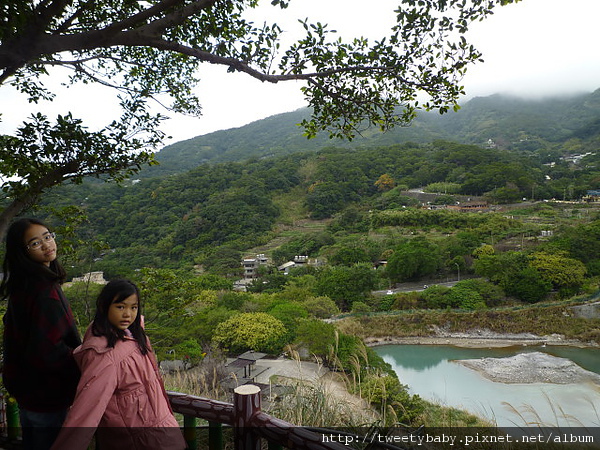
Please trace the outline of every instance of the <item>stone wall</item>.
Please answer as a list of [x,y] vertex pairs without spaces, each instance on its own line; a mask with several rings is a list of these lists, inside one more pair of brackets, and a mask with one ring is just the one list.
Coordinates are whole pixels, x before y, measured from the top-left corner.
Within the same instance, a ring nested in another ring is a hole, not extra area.
[[600,318],[600,302],[591,303],[583,305],[575,306],[571,308],[575,317],[579,318],[594,319]]

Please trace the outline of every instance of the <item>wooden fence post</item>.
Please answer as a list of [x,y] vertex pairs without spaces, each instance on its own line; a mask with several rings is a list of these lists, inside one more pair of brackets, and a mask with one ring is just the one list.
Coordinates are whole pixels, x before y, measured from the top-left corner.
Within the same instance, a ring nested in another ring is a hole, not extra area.
[[251,421],[254,416],[261,411],[261,391],[259,387],[254,385],[242,385],[234,389],[233,409],[234,447],[237,450],[260,450],[260,438],[256,434],[252,432]]

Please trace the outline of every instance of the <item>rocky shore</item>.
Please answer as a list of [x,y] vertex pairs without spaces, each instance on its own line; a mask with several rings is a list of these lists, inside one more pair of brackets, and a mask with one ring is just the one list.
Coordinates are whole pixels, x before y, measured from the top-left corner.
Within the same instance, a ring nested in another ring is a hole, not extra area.
[[[600,386],[600,375],[582,368],[568,359],[555,357],[541,352],[529,352],[505,358],[484,358],[453,361],[477,371],[490,380],[505,383],[548,383],[561,384],[590,382]],[[518,346],[562,345],[566,346],[598,348],[598,344],[566,339],[560,335],[538,336],[526,333],[518,334],[505,334],[495,333],[488,330],[477,330],[461,333],[442,332],[438,330],[435,335],[426,337],[390,337],[368,338],[363,341],[369,346],[413,344],[426,345],[449,345],[474,348],[488,348]]]
[[565,339],[564,336],[556,334],[544,336],[540,336],[529,333],[509,334],[496,333],[488,330],[472,330],[468,332],[447,332],[440,330],[436,330],[434,334],[424,337],[392,337],[392,336],[368,338],[364,339],[365,344],[369,346],[411,344],[436,345],[452,345],[461,347],[482,348],[539,345],[562,345],[580,347],[600,347],[597,343],[587,343],[576,340]]

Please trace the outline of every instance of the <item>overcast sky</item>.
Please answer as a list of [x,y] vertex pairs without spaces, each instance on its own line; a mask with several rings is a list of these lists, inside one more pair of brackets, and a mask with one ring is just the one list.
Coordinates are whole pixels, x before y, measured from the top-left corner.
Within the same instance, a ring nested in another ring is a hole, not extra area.
[[[485,62],[471,67],[462,84],[466,87],[467,98],[502,93],[533,97],[579,92],[591,92],[600,87],[600,41],[597,27],[600,14],[600,0],[523,0],[516,4],[497,8],[494,15],[482,22],[473,25],[467,39],[484,53]],[[203,108],[203,116],[199,118],[174,117],[162,128],[172,137],[167,144],[223,129],[238,127],[259,119],[305,106],[298,82],[287,82],[276,85],[265,84],[242,74],[228,74],[224,68],[206,65],[200,74],[201,81],[197,89]],[[393,23],[393,9],[398,2],[394,0],[373,0],[366,9],[364,0],[292,0],[292,5],[281,17],[270,17],[274,8],[268,7],[269,17],[265,17],[261,9],[256,16],[256,22],[276,20],[291,36],[299,26],[294,19],[309,17],[328,24],[343,36],[363,35],[372,38],[380,37],[380,30],[387,30]],[[105,88],[91,88],[87,86],[68,90],[43,110],[53,120],[57,114],[72,111],[75,116],[83,118],[91,129],[105,125],[120,114],[111,100],[115,93]],[[0,133],[9,133],[33,112],[43,108],[28,104],[24,98],[5,86],[0,89],[2,119]]]

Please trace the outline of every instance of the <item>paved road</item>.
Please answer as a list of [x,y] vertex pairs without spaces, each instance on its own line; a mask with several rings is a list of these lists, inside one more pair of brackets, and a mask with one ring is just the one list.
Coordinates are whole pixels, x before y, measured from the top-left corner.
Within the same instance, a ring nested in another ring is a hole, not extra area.
[[376,296],[386,295],[388,292],[392,292],[393,294],[401,292],[406,292],[423,291],[428,286],[437,285],[451,287],[455,285],[459,280],[453,280],[455,281],[441,282],[426,282],[406,283],[402,283],[393,288],[389,290],[385,290],[373,291],[372,294]]

